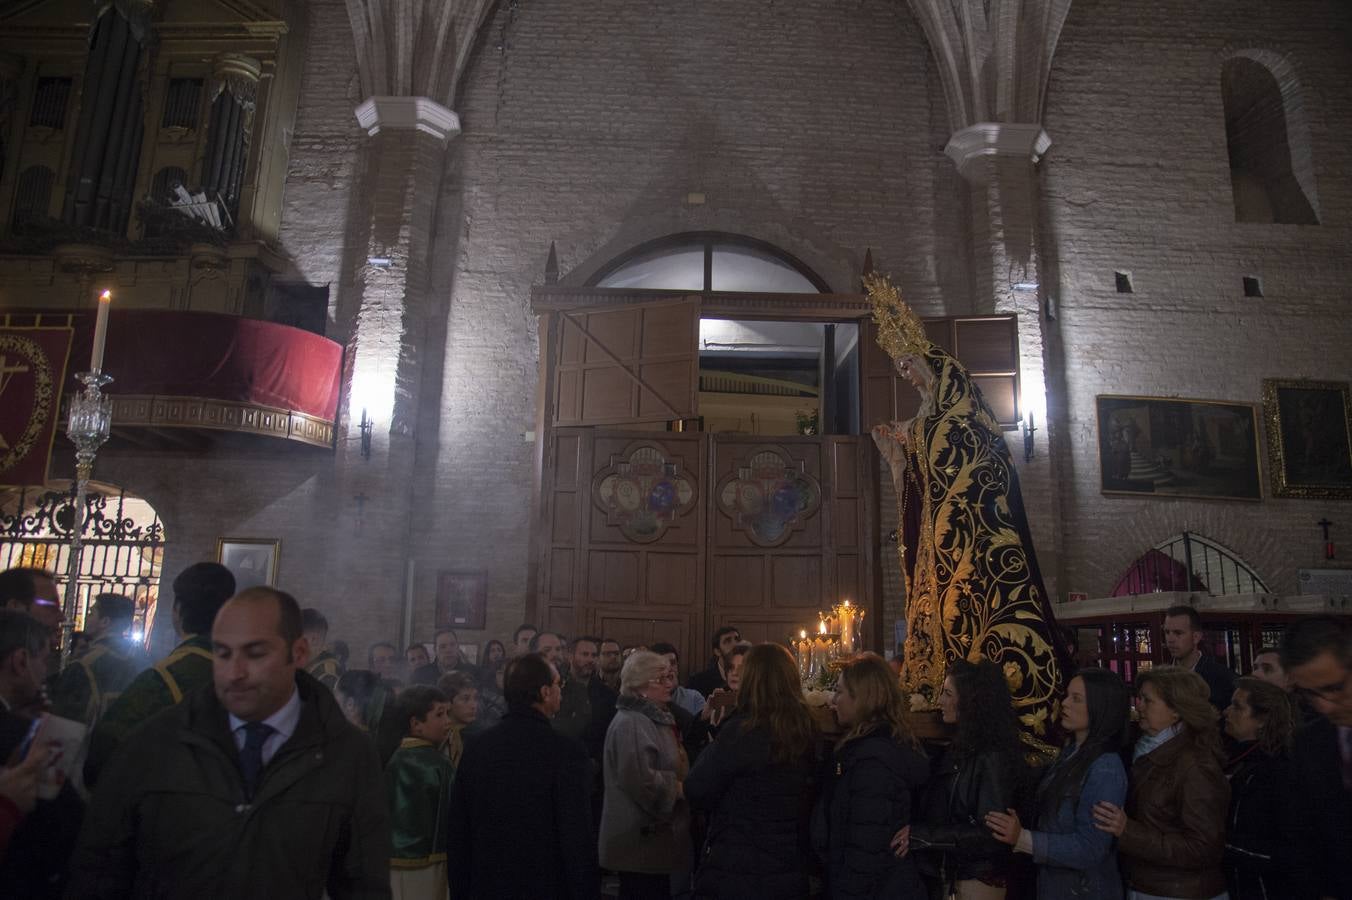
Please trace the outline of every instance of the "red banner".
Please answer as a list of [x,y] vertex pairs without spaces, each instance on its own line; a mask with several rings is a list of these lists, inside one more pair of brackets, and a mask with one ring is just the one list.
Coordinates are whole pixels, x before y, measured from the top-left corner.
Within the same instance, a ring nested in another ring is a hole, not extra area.
[[0,328],[0,484],[21,485],[40,485],[46,483],[49,459],[55,434],[61,394],[73,333],[71,328]]

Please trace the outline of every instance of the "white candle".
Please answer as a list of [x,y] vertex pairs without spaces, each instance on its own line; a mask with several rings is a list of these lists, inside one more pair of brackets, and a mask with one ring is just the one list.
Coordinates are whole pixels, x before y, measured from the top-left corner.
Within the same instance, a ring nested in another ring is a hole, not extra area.
[[97,314],[90,370],[97,373],[101,371],[103,362],[109,309],[111,304],[111,292],[105,289],[98,298]]
[[853,654],[858,649],[855,645],[854,611],[847,598],[840,607],[835,608],[839,619],[839,627],[844,653]]

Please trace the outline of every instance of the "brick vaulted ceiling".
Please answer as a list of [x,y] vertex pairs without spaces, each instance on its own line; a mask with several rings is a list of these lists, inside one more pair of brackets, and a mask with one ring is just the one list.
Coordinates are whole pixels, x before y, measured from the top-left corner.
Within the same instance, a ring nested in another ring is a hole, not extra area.
[[1072,0],[907,0],[924,30],[942,78],[952,128],[955,132],[981,122],[1040,123],[1043,99],[1056,46]]
[[347,0],[346,4],[354,36],[364,96],[426,96],[447,108],[453,107],[456,92],[478,30],[497,0]]

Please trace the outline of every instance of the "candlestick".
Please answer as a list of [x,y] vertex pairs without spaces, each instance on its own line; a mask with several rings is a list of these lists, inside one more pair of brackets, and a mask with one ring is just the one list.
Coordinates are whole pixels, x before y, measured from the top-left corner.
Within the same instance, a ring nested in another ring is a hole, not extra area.
[[111,294],[110,290],[104,290],[99,296],[92,354],[90,368],[91,372],[98,373],[102,371],[109,309],[111,304]]
[[800,634],[792,643],[801,681],[806,680],[812,675],[812,641],[808,639],[806,629],[800,629]]
[[839,626],[838,630],[841,635],[842,649],[846,655],[852,655],[858,651],[854,622],[855,616],[855,609],[851,607],[847,598],[836,610],[839,620]]

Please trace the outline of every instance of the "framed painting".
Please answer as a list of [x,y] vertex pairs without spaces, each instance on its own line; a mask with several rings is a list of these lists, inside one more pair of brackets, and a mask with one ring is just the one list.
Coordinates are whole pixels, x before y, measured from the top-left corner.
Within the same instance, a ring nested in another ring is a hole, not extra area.
[[277,539],[219,538],[217,544],[217,562],[229,569],[235,577],[237,592],[253,586],[275,585],[281,540]]
[[470,571],[443,571],[438,573],[435,623],[437,628],[481,630],[486,627],[487,572],[480,570]]
[[1101,395],[1096,398],[1102,492],[1106,494],[1260,501],[1262,497],[1256,409],[1250,404],[1170,398]]
[[1279,497],[1322,499],[1352,498],[1352,404],[1348,382],[1266,379],[1263,383],[1263,409],[1267,435],[1269,464],[1274,496]]

